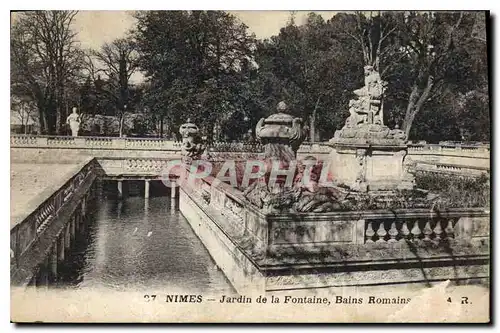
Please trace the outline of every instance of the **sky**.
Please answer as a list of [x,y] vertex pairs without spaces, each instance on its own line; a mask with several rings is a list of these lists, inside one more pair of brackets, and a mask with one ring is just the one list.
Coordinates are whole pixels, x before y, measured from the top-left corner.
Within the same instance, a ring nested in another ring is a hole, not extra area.
[[[123,37],[128,30],[132,28],[134,24],[134,20],[131,16],[131,12],[123,11],[81,11],[75,16],[74,28],[78,33],[79,39],[83,47],[98,48],[104,43],[109,42],[116,38]],[[286,24],[290,17],[291,11],[230,11],[249,27],[249,31],[255,33],[257,38],[266,38],[279,33],[280,28]],[[297,24],[301,24],[305,22],[306,17],[309,11],[297,11],[295,14],[295,20]],[[329,19],[337,12],[331,11],[321,11],[315,12],[322,15],[325,20]]]
[[[124,36],[135,24],[135,20],[132,16],[132,12],[128,11],[79,11],[74,19],[73,28],[78,34],[78,38],[83,48],[89,48],[98,49],[105,43]],[[228,11],[248,26],[249,32],[255,33],[256,37],[262,39],[268,38],[279,33],[280,28],[286,25],[292,12],[290,11]],[[305,23],[306,18],[309,11],[295,11],[295,23],[300,24]],[[143,82],[144,78],[140,72],[136,72],[131,76],[131,81],[135,83]],[[316,13],[321,15],[326,20],[330,19],[336,12],[332,11],[316,11]]]

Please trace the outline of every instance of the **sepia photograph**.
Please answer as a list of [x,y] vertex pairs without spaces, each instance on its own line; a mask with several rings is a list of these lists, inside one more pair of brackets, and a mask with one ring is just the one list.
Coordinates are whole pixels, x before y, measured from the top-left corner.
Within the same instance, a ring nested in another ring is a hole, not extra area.
[[175,10],[97,11],[75,10],[35,10],[10,12],[10,321],[18,323],[491,323],[490,275],[491,172],[490,152],[491,130],[491,20],[489,11],[433,11]]

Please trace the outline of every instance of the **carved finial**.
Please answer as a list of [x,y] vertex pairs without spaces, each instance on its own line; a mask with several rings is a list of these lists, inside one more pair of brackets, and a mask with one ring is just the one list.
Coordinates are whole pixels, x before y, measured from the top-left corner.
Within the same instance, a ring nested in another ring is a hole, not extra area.
[[282,101],[278,103],[277,107],[277,111],[283,113],[286,111],[287,111],[288,107],[284,101]]

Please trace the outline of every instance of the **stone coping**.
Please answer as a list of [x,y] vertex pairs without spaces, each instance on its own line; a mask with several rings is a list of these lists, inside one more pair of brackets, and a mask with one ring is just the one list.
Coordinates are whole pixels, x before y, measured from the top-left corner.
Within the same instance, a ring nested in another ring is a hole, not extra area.
[[268,220],[277,222],[298,220],[302,221],[313,222],[320,220],[347,220],[370,219],[382,219],[405,218],[414,218],[437,217],[442,218],[461,217],[465,216],[470,217],[485,217],[490,215],[490,210],[487,208],[480,207],[478,208],[449,208],[442,211],[438,211],[422,208],[414,208],[389,210],[385,209],[361,211],[345,211],[321,213],[293,213],[267,214],[266,216]]
[[433,162],[416,160],[412,163],[419,164],[432,165],[450,167],[459,168],[472,169],[477,170],[490,171],[490,167],[473,166],[469,166],[458,164],[449,163],[437,162]]

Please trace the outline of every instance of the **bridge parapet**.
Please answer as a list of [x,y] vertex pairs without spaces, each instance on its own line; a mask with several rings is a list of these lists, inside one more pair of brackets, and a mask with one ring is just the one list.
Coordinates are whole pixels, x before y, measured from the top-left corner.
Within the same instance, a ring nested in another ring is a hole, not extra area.
[[56,224],[63,225],[64,219],[61,212],[68,210],[68,206],[75,205],[80,202],[82,197],[93,183],[99,173],[100,167],[98,163],[95,159],[91,159],[82,164],[71,178],[65,180],[61,185],[57,184],[43,193],[34,200],[36,207],[32,210],[30,206],[23,214],[12,217],[10,235],[11,261],[11,267],[15,267],[11,271],[11,279],[23,284],[24,277],[32,277],[26,271],[25,266],[30,266],[30,262],[36,262],[32,252],[36,252],[37,257],[43,255],[41,247],[35,251],[31,251],[34,244],[42,240],[47,232],[54,234],[61,232]]
[[[11,135],[12,158],[38,161],[76,159],[89,157],[106,158],[139,159],[180,158],[182,142],[155,138],[81,137],[56,136],[16,135]],[[461,166],[463,170],[469,168],[490,169],[490,145],[482,143],[458,142],[441,142],[437,144],[429,144],[424,141],[409,142],[407,158],[415,162],[424,162],[432,164],[437,164]],[[263,145],[259,143],[235,142],[214,142],[209,145],[208,150],[215,157],[222,153],[225,158],[231,158],[231,154],[254,154],[263,152]],[[332,148],[327,142],[305,142],[298,149],[299,156],[313,155],[320,160],[327,160]],[[30,151],[21,148],[38,148]],[[139,163],[145,167],[144,161]]]

